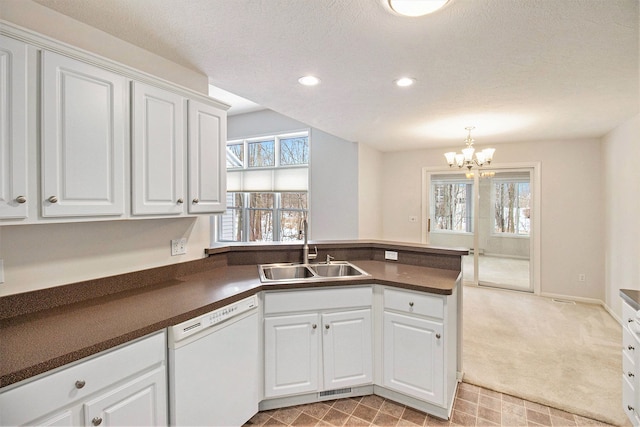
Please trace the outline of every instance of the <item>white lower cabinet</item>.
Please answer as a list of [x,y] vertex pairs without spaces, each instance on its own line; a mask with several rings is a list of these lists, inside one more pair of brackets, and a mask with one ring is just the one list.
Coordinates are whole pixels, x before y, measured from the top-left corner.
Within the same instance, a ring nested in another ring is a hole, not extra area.
[[443,323],[384,311],[384,349],[383,382],[384,386],[435,404],[442,405],[444,400],[444,364],[443,327]]
[[[264,340],[265,362],[265,397],[269,398],[327,390],[373,383],[372,342],[372,321],[371,317],[372,289],[368,287],[344,289],[326,289],[267,293],[265,297]],[[300,311],[301,309],[309,312],[286,314],[286,311]]]
[[83,360],[71,366],[0,391],[0,425],[85,426],[167,425],[166,336],[164,331]]
[[382,387],[396,395],[385,394],[385,396],[446,419],[450,415],[457,385],[458,362],[457,358],[458,348],[458,290],[454,289],[453,295],[439,295],[387,287],[383,288]]

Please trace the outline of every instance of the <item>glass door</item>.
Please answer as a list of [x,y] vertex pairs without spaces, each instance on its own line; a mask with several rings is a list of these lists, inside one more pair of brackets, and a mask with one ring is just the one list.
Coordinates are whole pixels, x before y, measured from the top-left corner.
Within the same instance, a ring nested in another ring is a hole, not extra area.
[[531,168],[516,169],[474,170],[473,173],[425,171],[426,215],[427,221],[425,242],[434,246],[456,248],[470,248],[470,255],[462,258],[463,281],[467,284],[505,288],[533,293],[533,284],[530,264],[533,244],[531,236],[533,206]]
[[482,172],[478,180],[478,243],[475,249],[477,260],[477,275],[475,279],[479,285],[504,288],[529,292],[533,292],[530,263],[532,243],[531,234],[532,214],[531,169],[514,169],[512,170],[499,170]]

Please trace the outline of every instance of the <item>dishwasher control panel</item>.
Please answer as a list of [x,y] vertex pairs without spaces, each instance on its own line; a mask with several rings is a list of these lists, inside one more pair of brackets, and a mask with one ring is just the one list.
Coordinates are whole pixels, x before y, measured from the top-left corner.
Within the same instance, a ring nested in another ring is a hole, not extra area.
[[258,300],[256,295],[254,295],[221,308],[200,316],[181,323],[170,328],[170,340],[174,342],[180,341],[192,335],[209,327],[214,326],[241,314],[258,307]]

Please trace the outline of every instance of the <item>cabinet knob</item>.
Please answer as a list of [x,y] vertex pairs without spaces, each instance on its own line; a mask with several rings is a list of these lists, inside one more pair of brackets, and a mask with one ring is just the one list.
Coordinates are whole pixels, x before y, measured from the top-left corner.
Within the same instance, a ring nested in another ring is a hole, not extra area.
[[436,338],[439,339],[441,338],[441,334],[437,333],[436,334]]
[[316,324],[312,324],[312,329],[316,329],[317,327],[317,325]]
[[97,426],[101,424],[103,420],[102,419],[101,417],[94,417],[92,420],[92,424],[95,426]]
[[634,321],[633,318],[628,318],[627,322],[628,320],[628,323],[632,323]]
[[78,389],[82,389],[85,385],[86,384],[84,380],[77,380],[75,383],[75,387]]
[[634,375],[633,373],[629,371],[627,374],[629,378],[630,376],[630,378],[635,376]]
[[409,306],[412,307],[414,306],[414,302],[410,301],[412,302],[409,302]]
[[635,350],[635,347],[631,346],[633,345],[628,345],[628,350]]
[[328,324],[327,324],[325,325],[325,329],[328,329],[326,330],[330,329],[330,325]]
[[50,203],[56,203],[58,202],[58,198],[56,196],[52,196],[47,199]]
[[627,405],[627,408],[629,411],[633,411],[634,409],[635,408],[630,405]]
[[184,199],[180,198],[177,200],[177,204],[181,204],[185,202],[182,200]]
[[194,198],[192,202],[193,204],[197,204],[199,203],[199,199],[198,198]]
[[20,196],[16,197],[15,201],[20,204],[24,204],[26,201],[26,197],[24,196]]

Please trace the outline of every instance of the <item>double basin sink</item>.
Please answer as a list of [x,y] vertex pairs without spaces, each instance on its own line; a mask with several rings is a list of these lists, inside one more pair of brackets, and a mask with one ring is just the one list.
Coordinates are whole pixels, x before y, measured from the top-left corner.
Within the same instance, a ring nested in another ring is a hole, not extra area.
[[360,277],[366,277],[370,276],[368,273],[356,266],[346,261],[333,261],[329,263],[307,264],[293,263],[263,264],[258,266],[260,278],[261,282],[304,282],[308,281],[350,279]]

